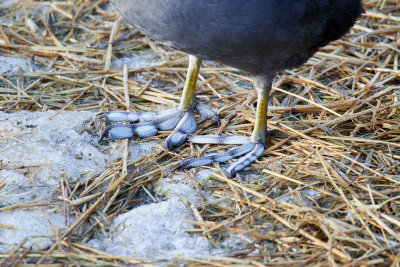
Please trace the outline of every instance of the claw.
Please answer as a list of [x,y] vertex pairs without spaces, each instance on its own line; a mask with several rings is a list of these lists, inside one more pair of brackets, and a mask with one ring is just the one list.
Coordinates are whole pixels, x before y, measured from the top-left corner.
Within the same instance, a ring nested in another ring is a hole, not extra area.
[[111,125],[105,128],[99,140],[99,143],[103,141],[106,137],[109,137],[115,140],[121,140],[119,139],[129,138],[133,136],[134,132],[134,130],[130,125],[126,124],[127,125],[121,124],[117,124],[119,125]]

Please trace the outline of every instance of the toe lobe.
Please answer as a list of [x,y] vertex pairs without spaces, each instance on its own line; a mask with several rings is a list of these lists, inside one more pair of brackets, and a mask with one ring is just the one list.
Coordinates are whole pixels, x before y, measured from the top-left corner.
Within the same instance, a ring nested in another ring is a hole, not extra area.
[[117,112],[104,112],[103,115],[108,121],[113,122],[120,122],[124,121],[135,122],[139,120],[140,114],[136,112],[119,112],[115,111]]
[[170,130],[174,128],[177,124],[179,122],[180,118],[179,116],[176,116],[163,121],[158,124],[158,128],[161,130]]
[[187,138],[187,134],[179,131],[174,130],[169,136],[168,136],[164,143],[167,148],[169,148],[175,146],[179,146],[183,144],[186,140]]
[[136,127],[135,131],[138,136],[144,138],[150,137],[156,135],[158,131],[157,127],[153,125],[142,125],[144,126],[140,126]]
[[197,125],[194,119],[193,114],[187,112],[181,120],[177,126],[176,129],[177,130],[184,133],[189,134],[193,133],[196,131],[197,127]]

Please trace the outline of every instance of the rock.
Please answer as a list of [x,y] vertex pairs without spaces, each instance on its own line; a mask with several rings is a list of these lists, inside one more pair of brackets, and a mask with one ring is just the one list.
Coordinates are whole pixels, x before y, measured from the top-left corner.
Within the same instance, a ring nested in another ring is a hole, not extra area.
[[109,238],[101,237],[89,241],[89,245],[101,250],[117,255],[124,256],[147,257],[172,260],[174,256],[187,257],[193,257],[203,254],[209,254],[210,250],[208,242],[206,238],[201,236],[192,236],[185,230],[193,229],[192,225],[184,222],[187,220],[193,220],[191,210],[182,203],[178,198],[174,197],[166,201],[141,206],[115,218],[112,224],[113,231]]
[[49,212],[44,209],[37,209],[33,210],[21,210],[1,211],[0,222],[0,251],[11,251],[15,245],[19,244],[24,238],[28,238],[23,247],[28,247],[32,245],[34,250],[44,249],[54,243],[54,237],[58,229],[65,226],[64,221],[64,217],[61,215],[53,212]]

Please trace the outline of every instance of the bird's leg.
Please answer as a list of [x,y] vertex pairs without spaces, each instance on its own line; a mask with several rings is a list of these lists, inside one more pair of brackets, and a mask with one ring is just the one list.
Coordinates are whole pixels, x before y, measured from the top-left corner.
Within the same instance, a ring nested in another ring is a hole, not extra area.
[[190,55],[189,58],[189,64],[186,78],[185,85],[183,90],[179,107],[179,110],[184,111],[185,111],[192,107],[193,104],[195,99],[195,88],[200,68],[202,60],[199,58]]
[[178,168],[187,168],[205,165],[215,162],[224,162],[236,157],[243,156],[234,162],[225,170],[228,175],[232,177],[236,173],[252,163],[261,155],[264,150],[265,140],[267,132],[267,117],[268,99],[270,88],[271,88],[272,78],[263,76],[254,77],[253,82],[258,94],[258,98],[256,114],[256,120],[252,135],[251,137],[235,135],[229,136],[210,135],[200,136],[192,136],[187,139],[191,142],[198,143],[225,144],[242,144],[240,146],[229,149],[227,152],[219,154],[206,154],[205,156],[198,158],[189,158],[182,161]]
[[102,113],[107,120],[115,123],[124,121],[131,122],[131,124],[114,124],[107,127],[100,137],[100,141],[107,137],[114,139],[122,139],[132,137],[135,133],[139,136],[144,138],[153,136],[157,134],[159,130],[170,130],[175,128],[165,142],[166,147],[178,146],[186,141],[187,135],[195,132],[197,126],[192,114],[196,110],[200,116],[210,119],[219,125],[219,119],[217,114],[205,105],[198,102],[195,97],[195,87],[201,63],[201,59],[193,56],[189,56],[189,64],[186,81],[179,107],[163,111],[155,112],[106,112]]
[[193,111],[196,107],[195,90],[197,79],[201,64],[202,60],[199,58],[189,55],[189,64],[184,88],[182,94],[180,104],[178,110],[183,116],[173,131],[168,137],[165,142],[167,148],[174,146],[178,146],[184,143],[187,139],[187,135],[195,132],[197,127],[196,123],[193,117]]

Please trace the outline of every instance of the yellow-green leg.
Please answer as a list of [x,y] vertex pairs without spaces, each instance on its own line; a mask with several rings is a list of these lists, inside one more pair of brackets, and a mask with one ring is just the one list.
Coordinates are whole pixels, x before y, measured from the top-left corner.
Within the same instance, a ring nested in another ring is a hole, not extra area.
[[252,140],[256,142],[264,142],[266,136],[267,130],[267,114],[269,95],[269,90],[262,89],[258,89],[258,98],[256,114],[256,120],[253,131],[252,136]]
[[[231,177],[237,172],[243,169],[252,163],[263,153],[264,149],[265,140],[267,132],[267,113],[268,105],[269,93],[271,86],[271,80],[267,77],[255,77],[253,79],[255,88],[258,94],[258,98],[256,114],[256,120],[251,139],[250,143],[254,145],[250,151],[233,163],[226,169],[226,173]],[[246,144],[242,146],[249,145]]]
[[199,72],[202,60],[200,58],[190,55],[189,56],[189,63],[186,80],[181,99],[179,107],[180,112],[181,111],[187,111],[191,106],[192,108],[195,101],[195,91],[197,79]]
[[183,117],[179,121],[174,130],[166,139],[165,144],[167,148],[174,146],[178,146],[184,143],[187,139],[187,135],[195,132],[197,127],[196,123],[193,116],[193,111],[195,110],[203,117],[209,118],[215,121],[219,119],[216,113],[210,110],[203,105],[196,102],[195,93],[195,89],[198,75],[200,67],[202,61],[201,59],[191,55],[189,55],[189,63],[186,80],[178,110]]

